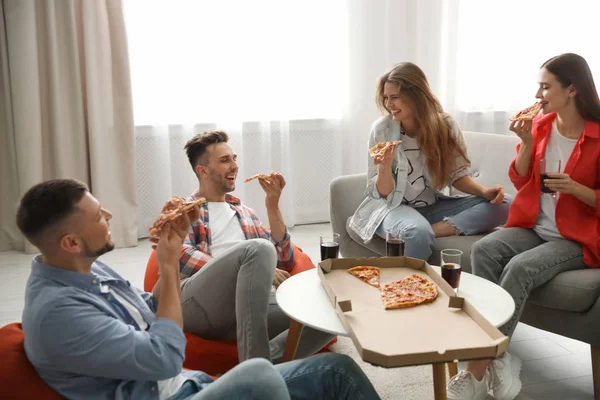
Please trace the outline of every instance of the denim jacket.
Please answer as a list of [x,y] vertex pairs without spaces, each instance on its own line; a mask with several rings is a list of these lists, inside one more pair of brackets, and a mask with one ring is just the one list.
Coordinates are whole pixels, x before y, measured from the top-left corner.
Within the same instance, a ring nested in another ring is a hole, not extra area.
[[[27,283],[23,316],[24,345],[27,356],[42,379],[62,396],[68,399],[118,399],[158,399],[158,381],[174,377],[182,371],[186,340],[182,330],[175,322],[168,319],[155,317],[156,301],[152,295],[141,291],[132,286],[118,274],[100,261],[93,262],[91,275],[55,267],[44,263],[39,255],[33,259],[31,274]],[[148,330],[142,332],[130,314],[111,294],[109,288],[134,306],[149,326]],[[212,382],[212,378],[204,373],[187,371],[183,374],[201,384]]]
[[[367,184],[365,192],[366,197],[352,216],[348,227],[356,232],[366,244],[371,240],[377,228],[390,211],[402,204],[404,196],[405,187],[409,171],[408,161],[401,146],[398,145],[392,165],[394,180],[394,187],[391,193],[385,198],[380,195],[376,186],[378,175],[378,166],[374,164],[374,160],[369,156],[368,161]],[[372,126],[369,141],[369,148],[380,142],[400,140],[402,135],[400,124],[396,122],[388,115],[377,120]],[[462,156],[456,154],[453,168],[448,180],[447,186],[450,187],[457,180],[470,174],[470,163]],[[459,125],[451,116],[445,114],[445,120],[450,129],[451,134],[467,155],[467,149]],[[436,191],[436,196],[440,198],[459,197],[465,196],[461,194],[450,196],[441,191]]]

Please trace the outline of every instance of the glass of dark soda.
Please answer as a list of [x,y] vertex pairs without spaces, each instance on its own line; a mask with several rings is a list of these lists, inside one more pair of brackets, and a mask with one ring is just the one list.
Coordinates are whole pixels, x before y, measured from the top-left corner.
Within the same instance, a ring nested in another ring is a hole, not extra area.
[[544,158],[540,160],[540,185],[542,193],[552,194],[552,196],[556,196],[556,193],[550,189],[544,184],[544,180],[549,179],[553,179],[548,176],[548,173],[561,173],[561,160],[553,160]]
[[462,268],[461,265],[463,252],[461,250],[453,249],[445,249],[441,251],[441,274],[443,279],[454,289],[455,293],[457,292],[459,287]]
[[334,233],[331,235],[320,235],[320,243],[321,261],[328,259],[333,259],[338,258],[339,254],[339,239],[340,235],[338,233]]
[[404,256],[404,252],[405,244],[404,240],[400,234],[395,232],[387,232],[386,237],[386,256],[391,257]]

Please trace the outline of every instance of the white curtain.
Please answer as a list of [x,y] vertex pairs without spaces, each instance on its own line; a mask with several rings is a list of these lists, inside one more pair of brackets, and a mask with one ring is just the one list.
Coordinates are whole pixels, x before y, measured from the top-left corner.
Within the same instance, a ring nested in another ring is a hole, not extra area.
[[457,14],[455,75],[451,77],[455,81],[453,109],[464,129],[497,133],[507,133],[509,124],[508,117],[536,101],[534,97],[538,89],[538,75],[540,66],[551,57],[567,52],[576,53],[586,58],[598,85],[600,78],[600,53],[598,49],[598,26],[600,19],[600,2],[596,0],[576,0],[568,2],[557,0],[535,0],[531,1],[507,0],[500,2],[488,2],[473,0],[459,0]]
[[197,0],[151,1],[131,0],[125,2],[131,59],[136,129],[138,212],[140,222],[139,235],[143,238],[165,200],[174,194],[186,196],[199,187],[183,150],[185,142],[194,134],[213,129],[223,129],[229,134],[240,165],[235,195],[256,210],[261,219],[266,220],[263,191],[256,182],[243,184],[244,177],[278,170],[286,177],[287,185],[280,204],[285,221],[290,225],[328,220],[329,182],[341,173],[339,127],[346,77],[347,21],[342,0],[293,2],[272,0],[246,1],[213,1]]
[[241,183],[243,178],[259,172],[282,171],[288,180],[283,202],[284,217],[288,225],[328,220],[329,210],[328,183],[337,175],[363,172],[366,168],[366,145],[371,125],[380,115],[374,104],[375,79],[397,62],[412,61],[424,69],[432,87],[447,111],[455,116],[464,130],[508,134],[509,116],[534,101],[539,66],[551,56],[570,51],[586,56],[593,69],[600,66],[595,29],[600,2],[584,0],[567,3],[551,0],[484,2],[473,0],[389,0],[271,1],[125,0],[133,77],[140,224],[140,233],[143,237],[157,210],[171,194],[187,195],[198,186],[181,147],[193,133],[216,128],[227,130],[240,157],[241,168],[236,193],[265,219],[262,194],[258,185]]
[[114,216],[111,222],[112,235],[117,246],[133,246],[137,244],[137,231],[133,118],[127,47],[121,0],[84,1],[80,0],[1,0],[0,5],[1,14],[0,39],[0,191],[0,250],[13,249],[36,251],[27,245],[15,226],[15,215],[19,199],[34,184],[53,178],[75,178],[88,184],[93,193]]

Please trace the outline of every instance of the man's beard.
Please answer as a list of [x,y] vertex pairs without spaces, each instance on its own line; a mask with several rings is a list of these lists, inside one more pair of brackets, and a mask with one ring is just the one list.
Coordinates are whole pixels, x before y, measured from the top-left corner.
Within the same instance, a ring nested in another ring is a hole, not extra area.
[[216,173],[212,173],[211,175],[211,179],[213,183],[214,188],[220,192],[220,194],[224,194],[229,193],[235,190],[235,188],[230,188],[226,179]]
[[84,256],[88,258],[96,258],[101,256],[102,255],[111,251],[115,248],[115,244],[113,243],[109,243],[107,242],[104,246],[99,249],[95,250],[92,250],[85,242],[84,245]]

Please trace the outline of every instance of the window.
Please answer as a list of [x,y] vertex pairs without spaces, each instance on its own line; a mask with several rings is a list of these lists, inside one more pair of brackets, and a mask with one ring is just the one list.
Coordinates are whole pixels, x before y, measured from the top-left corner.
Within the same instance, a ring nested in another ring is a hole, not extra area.
[[247,121],[293,119],[339,118],[347,77],[347,18],[344,0],[273,1],[269,0],[242,1],[222,0],[125,0],[125,8],[129,45],[135,119],[136,125],[199,123],[221,121]]
[[561,53],[572,52],[583,56],[589,64],[597,85],[600,81],[600,53],[598,49],[598,27],[600,23],[600,3],[596,0],[576,0],[569,2],[558,0],[531,1],[509,0],[494,2],[475,0],[462,0],[459,4],[456,107],[465,111],[518,109],[532,103],[538,87],[538,73],[540,65],[550,58]]

